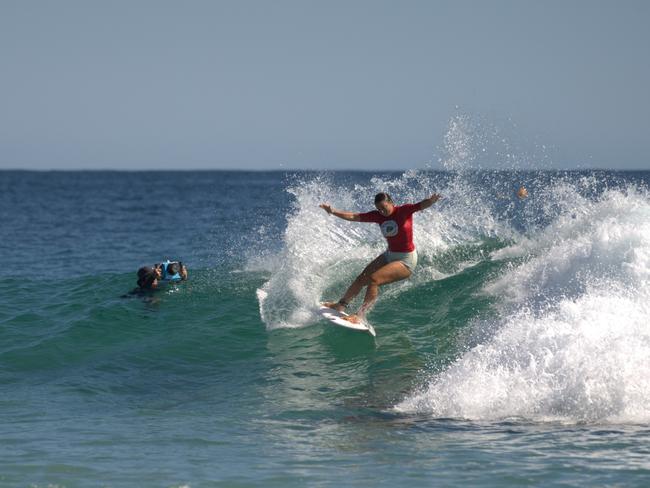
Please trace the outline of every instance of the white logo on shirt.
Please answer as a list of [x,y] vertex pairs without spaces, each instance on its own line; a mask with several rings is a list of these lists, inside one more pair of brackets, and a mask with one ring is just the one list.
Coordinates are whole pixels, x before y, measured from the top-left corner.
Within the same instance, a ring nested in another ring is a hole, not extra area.
[[398,224],[393,220],[384,221],[380,226],[381,231],[384,237],[393,237],[397,235],[398,231]]

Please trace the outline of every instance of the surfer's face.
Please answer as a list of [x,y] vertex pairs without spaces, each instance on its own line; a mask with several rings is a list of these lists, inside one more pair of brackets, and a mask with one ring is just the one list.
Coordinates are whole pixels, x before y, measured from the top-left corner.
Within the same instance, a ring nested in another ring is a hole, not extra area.
[[385,216],[389,216],[393,211],[394,207],[393,203],[387,200],[383,200],[375,205],[377,209],[381,214]]

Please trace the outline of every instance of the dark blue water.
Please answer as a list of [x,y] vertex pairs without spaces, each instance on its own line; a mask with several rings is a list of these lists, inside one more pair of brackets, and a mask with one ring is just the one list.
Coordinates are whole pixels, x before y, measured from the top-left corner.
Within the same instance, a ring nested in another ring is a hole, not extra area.
[[[4,269],[0,287],[0,486],[485,486],[562,485],[646,486],[650,480],[650,330],[650,223],[649,172],[411,172],[404,173],[160,172],[0,172],[0,252]],[[384,244],[376,226],[336,220],[317,207],[322,202],[353,211],[368,210],[377,191],[388,191],[399,201],[416,201],[438,190],[445,198],[413,221],[420,263],[411,280],[385,287],[369,318],[377,330],[377,338],[331,327],[313,312],[320,299],[337,299],[364,265],[383,250]],[[146,298],[122,297],[135,286],[137,267],[169,258],[185,261],[191,280]],[[530,190],[526,201],[513,196],[522,183]]]

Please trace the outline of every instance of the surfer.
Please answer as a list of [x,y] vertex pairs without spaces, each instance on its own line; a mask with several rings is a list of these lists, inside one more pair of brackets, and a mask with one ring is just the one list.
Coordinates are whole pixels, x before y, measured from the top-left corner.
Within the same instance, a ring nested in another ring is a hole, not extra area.
[[388,243],[388,250],[383,253],[370,262],[350,286],[342,298],[337,302],[324,302],[323,305],[341,312],[346,308],[363,287],[367,287],[364,301],[357,314],[347,315],[346,320],[356,323],[363,319],[377,298],[379,286],[409,278],[417,264],[417,252],[414,245],[412,235],[412,216],[415,212],[426,209],[442,197],[436,193],[415,204],[396,205],[388,193],[383,192],[377,194],[374,199],[376,210],[363,213],[358,213],[336,210],[326,203],[319,206],[329,214],[349,221],[377,223]]

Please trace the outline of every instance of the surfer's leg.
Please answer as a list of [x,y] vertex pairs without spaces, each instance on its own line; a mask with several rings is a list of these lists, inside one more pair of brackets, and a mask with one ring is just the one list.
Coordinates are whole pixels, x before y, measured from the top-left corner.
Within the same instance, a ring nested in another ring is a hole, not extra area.
[[392,261],[370,275],[365,297],[362,305],[357,315],[364,316],[374,303],[377,298],[379,290],[379,286],[387,284],[409,278],[411,274],[411,270],[400,261]]
[[350,286],[342,298],[339,302],[325,302],[324,305],[342,312],[345,307],[340,302],[343,302],[349,304],[359,293],[363,287],[369,284],[371,276],[380,269],[386,265],[386,259],[383,253],[369,263]]

